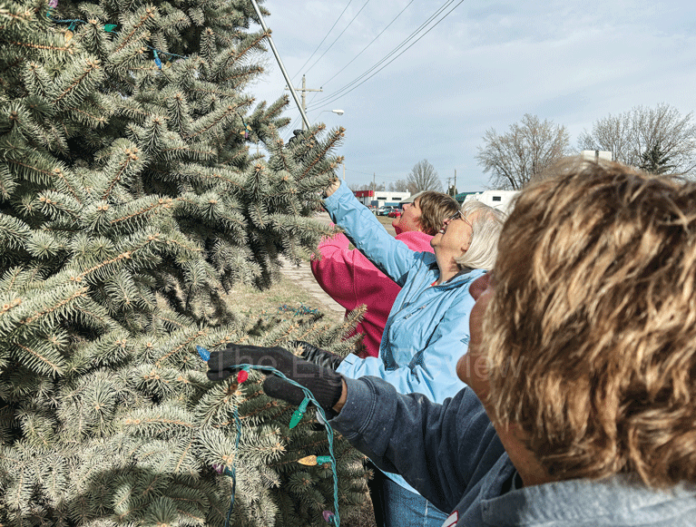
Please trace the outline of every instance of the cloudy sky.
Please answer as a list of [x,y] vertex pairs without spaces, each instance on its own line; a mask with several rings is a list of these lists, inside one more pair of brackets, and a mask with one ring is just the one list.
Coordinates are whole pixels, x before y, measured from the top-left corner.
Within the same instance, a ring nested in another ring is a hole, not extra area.
[[[283,61],[297,88],[305,72],[308,88],[323,88],[323,93],[307,93],[309,120],[346,128],[345,141],[336,153],[345,156],[346,181],[351,184],[366,184],[373,180],[385,184],[405,178],[415,163],[425,158],[435,166],[444,186],[456,171],[458,191],[482,190],[489,182],[475,158],[485,132],[492,128],[501,134],[528,113],[567,127],[574,148],[580,133],[601,117],[624,112],[637,105],[652,106],[666,102],[685,114],[696,110],[696,0],[494,0],[265,0],[263,6],[272,13],[265,19]],[[275,100],[284,93],[285,82],[269,51],[266,75],[250,90],[258,99]],[[383,66],[425,32],[406,40],[444,5],[443,9],[425,29],[441,22],[386,67],[357,87],[355,81],[379,63]],[[285,115],[295,120],[291,128],[300,128],[299,113],[292,102]],[[333,115],[332,109],[344,109],[344,116]],[[289,127],[283,134],[286,139],[292,134]]]

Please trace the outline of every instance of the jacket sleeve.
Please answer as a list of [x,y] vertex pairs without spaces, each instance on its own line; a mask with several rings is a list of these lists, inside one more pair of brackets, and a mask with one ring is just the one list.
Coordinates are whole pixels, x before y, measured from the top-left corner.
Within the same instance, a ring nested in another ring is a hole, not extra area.
[[322,259],[312,260],[310,264],[314,277],[325,292],[347,310],[353,310],[358,305],[354,286],[355,265],[360,266],[360,260],[364,261],[365,257],[357,251],[348,250],[350,240],[344,235],[339,233],[323,240],[317,247]]
[[381,378],[394,386],[399,393],[420,393],[435,401],[442,401],[460,391],[466,385],[456,376],[456,366],[459,359],[467,350],[469,338],[469,315],[474,303],[474,298],[467,294],[450,307],[423,349],[414,354],[410,364],[392,369],[387,369],[384,361],[380,358],[370,357],[363,359],[355,355],[350,355],[343,360],[337,371],[347,377],[354,378],[373,376]]
[[505,452],[479,400],[469,388],[464,388],[452,398],[439,405],[418,394],[399,395],[392,386],[379,379],[365,377],[360,379],[346,379],[347,397],[345,406],[330,424],[379,467],[386,471],[399,473],[422,495],[443,511],[453,510],[465,492],[483,478],[494,462]]
[[376,216],[358,201],[346,185],[343,184],[329,197],[324,200],[324,205],[332,220],[344,229],[348,237],[359,250],[376,266],[399,285],[403,286],[407,274],[419,259],[420,253],[412,252],[406,245],[389,235]]

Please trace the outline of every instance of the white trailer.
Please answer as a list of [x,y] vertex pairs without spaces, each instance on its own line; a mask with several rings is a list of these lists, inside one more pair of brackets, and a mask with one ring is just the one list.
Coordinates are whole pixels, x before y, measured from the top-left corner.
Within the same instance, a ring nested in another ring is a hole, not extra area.
[[519,191],[505,190],[488,190],[480,192],[466,195],[463,203],[473,200],[480,201],[494,208],[499,209],[506,213],[509,213],[509,207],[514,197]]

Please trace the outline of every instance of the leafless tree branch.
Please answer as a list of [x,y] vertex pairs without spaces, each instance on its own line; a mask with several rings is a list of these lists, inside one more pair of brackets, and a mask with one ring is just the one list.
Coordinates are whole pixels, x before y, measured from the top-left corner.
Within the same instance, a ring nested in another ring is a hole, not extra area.
[[549,166],[569,153],[569,136],[564,126],[556,125],[545,119],[542,123],[537,116],[526,114],[521,121],[510,126],[510,130],[507,134],[499,135],[492,128],[484,134],[484,146],[479,148],[476,158],[486,173],[490,173],[492,188],[519,190],[533,178],[539,175]]

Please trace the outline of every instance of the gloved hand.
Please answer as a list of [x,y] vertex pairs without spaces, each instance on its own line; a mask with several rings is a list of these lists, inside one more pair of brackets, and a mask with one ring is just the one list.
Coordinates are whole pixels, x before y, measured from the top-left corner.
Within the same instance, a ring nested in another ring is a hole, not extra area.
[[[294,380],[308,389],[325,412],[330,412],[342,395],[343,386],[342,377],[332,370],[306,361],[279,347],[263,347],[244,345],[228,344],[224,350],[211,352],[208,362],[208,379],[215,381],[225,379],[240,369],[239,365],[244,364],[272,367],[284,374],[287,378]],[[301,389],[269,372],[263,386],[265,393],[271,397],[282,399],[294,405],[298,405],[305,399]]]
[[317,365],[335,370],[338,368],[343,359],[339,356],[335,354],[316,347],[315,346],[304,341],[292,341],[291,344],[300,349],[302,358]]

